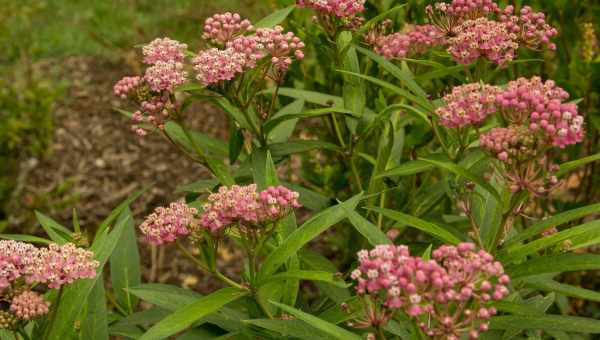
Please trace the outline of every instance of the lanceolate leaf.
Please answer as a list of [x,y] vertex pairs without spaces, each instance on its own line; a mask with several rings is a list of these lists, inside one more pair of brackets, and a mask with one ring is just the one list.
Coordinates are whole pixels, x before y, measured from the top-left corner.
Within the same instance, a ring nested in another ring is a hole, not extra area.
[[38,221],[47,234],[52,240],[54,242],[58,244],[64,244],[72,240],[70,231],[51,218],[45,215],[40,212],[36,211],[35,213]]
[[262,279],[272,274],[291,256],[299,250],[307,243],[330,227],[339,222],[346,216],[346,209],[355,209],[363,194],[360,194],[355,196],[347,201],[327,209],[316,215],[306,222],[280,244],[265,260],[258,276]]
[[[279,89],[279,95],[285,96],[306,101],[306,102],[324,106],[342,108],[344,107],[344,100],[340,97],[322,93],[313,91],[301,90],[293,88],[287,88],[283,87]],[[269,89],[262,93],[271,94],[275,89]]]
[[361,340],[361,337],[347,330],[336,325],[323,320],[317,317],[294,308],[283,304],[277,303],[272,301],[271,303],[275,305],[286,312],[305,322],[309,325],[329,335],[332,339],[343,340]]
[[553,273],[586,270],[600,270],[600,255],[590,254],[563,254],[559,255],[538,257],[517,265],[510,266],[506,269],[512,279],[548,273]]
[[81,328],[81,339],[108,340],[109,338],[107,314],[108,314],[106,303],[106,298],[104,286],[104,281],[101,274],[96,282],[87,300],[85,316],[80,320],[82,321]]
[[312,281],[317,281],[324,282],[335,285],[341,287],[346,287],[349,285],[341,279],[336,276],[335,273],[331,273],[326,271],[297,270],[295,271],[288,271],[277,274],[272,275],[262,280],[258,284],[259,286],[267,283],[292,279]]
[[375,225],[355,211],[348,211],[348,218],[350,222],[358,232],[366,238],[372,246],[375,246],[383,244],[392,244],[392,241]]
[[331,114],[337,114],[354,116],[357,114],[353,111],[348,109],[344,109],[332,107],[330,108],[316,109],[304,111],[305,112],[295,114],[291,114],[277,117],[270,120],[265,123],[264,128],[265,132],[268,133],[278,126],[280,124],[288,120],[297,119],[307,118],[311,118],[323,116]]
[[149,303],[167,310],[173,311],[196,301],[203,297],[201,295],[193,291],[172,285],[153,283],[149,283],[147,284],[143,284],[136,287],[131,287],[127,289],[131,294]]
[[369,210],[381,213],[385,216],[395,221],[418,229],[444,242],[452,244],[457,244],[462,241],[445,229],[433,223],[393,210],[381,208],[371,207]]
[[248,294],[248,291],[231,288],[224,288],[216,292],[202,298],[197,301],[178,309],[172,314],[162,320],[147,331],[143,336],[138,339],[143,340],[163,339],[175,334],[189,327],[195,322],[210,314],[215,312],[225,305],[242,297]]
[[131,314],[137,304],[137,298],[129,293],[126,289],[132,286],[138,286],[141,282],[141,278],[140,259],[134,222],[129,207],[123,211],[117,223],[124,219],[128,220],[121,237],[110,258],[110,274],[113,288],[117,302],[126,310]]
[[276,11],[260,20],[254,25],[257,28],[269,28],[278,25],[284,21],[294,9],[296,5],[292,5],[287,7],[280,10]]
[[518,316],[498,316],[491,319],[490,329],[494,330],[527,329],[555,330],[580,333],[600,334],[600,320],[595,319],[571,316],[554,315],[536,316],[530,316],[520,315]]
[[600,292],[595,291],[561,283],[548,278],[538,277],[524,278],[523,280],[528,286],[545,291],[558,293],[567,296],[592,301],[600,302]]
[[578,168],[593,162],[600,160],[600,153],[598,153],[593,155],[576,160],[561,164],[560,166],[560,170],[558,171],[557,176],[562,176]]
[[294,154],[320,149],[335,151],[342,151],[337,145],[330,143],[317,140],[300,140],[298,141],[291,141],[283,143],[278,143],[269,145],[269,149],[274,157],[282,157]]
[[419,158],[424,161],[432,164],[436,166],[447,170],[453,173],[458,176],[462,177],[480,186],[487,191],[493,195],[498,201],[502,201],[501,197],[494,187],[493,187],[484,179],[472,173],[468,170],[464,168],[459,165],[449,162],[445,162],[431,159],[427,158]]

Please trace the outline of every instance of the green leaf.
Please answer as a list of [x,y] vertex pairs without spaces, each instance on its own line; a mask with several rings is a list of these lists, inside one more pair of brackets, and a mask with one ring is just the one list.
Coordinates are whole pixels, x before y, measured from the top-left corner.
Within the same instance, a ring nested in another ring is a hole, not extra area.
[[300,194],[299,201],[302,206],[313,211],[318,212],[330,206],[333,200],[321,194],[295,183],[285,182],[284,185]]
[[280,10],[274,12],[260,20],[254,25],[257,28],[269,28],[278,25],[286,19],[295,8],[295,4],[287,7]]
[[268,187],[278,185],[279,181],[276,169],[271,156],[270,152],[264,149],[258,149],[253,152],[252,157],[252,167],[254,178],[254,182],[257,184],[258,190],[264,190]]
[[557,174],[559,177],[564,175],[578,168],[593,162],[600,160],[600,153],[592,155],[576,160],[564,163],[560,165],[560,169]]
[[334,273],[323,271],[299,270],[293,271],[288,271],[272,275],[266,278],[259,281],[258,286],[278,281],[283,281],[291,279],[325,282],[339,287],[346,287],[349,285],[341,279]]
[[[344,107],[344,100],[340,97],[322,93],[313,91],[302,90],[293,88],[288,88],[282,87],[278,90],[279,95],[303,100],[307,102],[323,106],[342,108]],[[274,88],[263,91],[262,93],[267,94],[271,94],[274,92]]]
[[404,163],[397,167],[388,170],[377,175],[376,177],[386,177],[403,176],[407,176],[427,171],[436,167],[428,162],[421,160],[413,160]]
[[570,228],[546,237],[544,237],[522,245],[515,245],[504,249],[500,254],[504,262],[508,262],[520,259],[534,253],[555,245],[559,243],[577,236],[582,236],[588,234],[588,233],[597,231],[600,227],[600,220],[595,220],[576,227]]
[[[73,283],[63,288],[63,295],[57,308],[53,325],[49,332],[48,339],[54,340],[65,339],[74,332],[74,324],[76,319],[80,314],[87,301],[87,299],[99,278],[99,274],[94,279],[80,280]],[[99,270],[101,271],[117,244],[125,227],[129,222],[129,218],[125,218],[117,223],[111,232],[106,235],[106,237],[101,237],[94,241],[90,249],[94,253],[94,257],[99,263]]]
[[136,296],[141,299],[158,307],[171,311],[175,310],[197,301],[202,298],[202,295],[190,290],[171,285],[154,283],[144,284],[135,287],[131,287],[127,289],[131,294]]
[[[286,121],[280,124],[276,127],[271,130],[268,135],[268,139],[270,143],[284,143],[289,139],[293,132],[296,126],[298,119],[294,119]],[[305,104],[304,100],[296,100],[283,108],[273,115],[273,118],[276,118],[292,114],[301,113],[304,109]]]
[[247,130],[252,131],[253,129],[250,124],[247,120],[242,112],[236,107],[231,104],[226,98],[220,96],[213,99],[213,101],[227,113],[231,116],[233,120],[239,124],[239,126]]
[[32,235],[14,234],[0,234],[0,238],[3,239],[19,241],[33,243],[48,244],[52,243],[51,241],[43,238],[37,237]]
[[[400,96],[409,100],[416,104],[420,105],[422,108],[428,111],[433,111],[433,106],[426,100],[415,95],[410,92],[381,79],[359,73],[346,71],[342,70],[338,70],[340,73],[352,75],[356,77],[364,79],[389,90],[399,95]],[[424,120],[430,125],[429,119],[426,114],[416,111],[424,116]],[[412,109],[409,105],[408,107]]]
[[282,157],[287,156],[293,154],[301,153],[318,149],[337,151],[341,150],[337,145],[330,143],[317,140],[301,140],[299,141],[291,141],[283,143],[279,143],[271,144],[268,147],[274,157]]
[[540,277],[529,277],[522,280],[526,285],[543,291],[555,292],[567,296],[591,301],[600,302],[600,292],[595,291],[582,288],[566,284],[561,283],[548,278]]
[[394,7],[370,19],[365,23],[356,31],[354,35],[356,40],[359,37],[363,37],[366,33],[377,25],[381,21],[387,18],[407,5],[408,4],[402,4]]
[[271,303],[288,313],[305,322],[309,325],[327,334],[333,338],[331,339],[348,340],[361,340],[361,337],[347,330],[336,325],[323,320],[317,317],[294,308],[289,306],[271,301]]
[[108,228],[120,215],[122,211],[129,208],[130,204],[134,202],[138,198],[148,189],[146,188],[135,192],[131,195],[109,214],[109,216],[102,221],[96,232],[95,238],[94,242],[97,242],[99,238],[105,235]]
[[244,142],[244,137],[241,130],[233,127],[230,132],[229,149],[229,160],[230,164],[235,163],[239,156],[243,148]]
[[[325,257],[318,253],[308,250],[302,250],[299,254],[300,260],[305,267],[312,270],[325,271],[333,274],[338,272],[337,267]],[[342,303],[350,299],[351,295],[348,289],[322,282],[317,281],[315,284],[324,295],[338,304]]]
[[215,179],[209,179],[207,180],[200,180],[189,184],[181,185],[177,187],[175,193],[206,193],[210,191],[218,185],[219,181]]
[[597,203],[583,207],[566,211],[545,219],[531,226],[506,241],[504,246],[508,246],[515,243],[520,242],[535,236],[539,235],[546,230],[550,228],[559,226],[568,222],[593,214],[600,212],[600,203]]
[[286,115],[272,118],[264,124],[264,129],[265,133],[269,133],[271,131],[280,124],[288,120],[296,119],[309,118],[319,117],[328,115],[333,114],[338,114],[354,116],[357,114],[350,110],[332,107],[331,108],[327,108],[308,110],[301,113],[293,114]]
[[357,50],[365,55],[374,61],[381,66],[388,72],[402,82],[402,84],[408,88],[411,92],[420,97],[427,102],[427,94],[417,83],[412,75],[408,72],[399,68],[391,62],[381,56],[378,55],[372,51],[361,47],[357,47]]
[[347,211],[348,217],[350,222],[359,233],[365,237],[370,244],[374,246],[378,245],[387,244],[393,244],[393,242],[375,225],[355,211],[351,210]]
[[141,279],[140,259],[134,222],[129,207],[122,212],[117,223],[124,219],[128,220],[120,239],[117,244],[110,258],[110,273],[112,285],[116,299],[120,306],[129,312],[129,314],[133,313],[134,308],[137,304],[137,298],[128,292],[127,288],[140,285]]
[[112,335],[119,335],[134,338],[138,338],[144,333],[140,328],[140,326],[146,327],[155,323],[166,317],[170,312],[164,309],[156,307],[152,307],[152,308],[132,314],[110,325],[109,332]]
[[248,291],[241,290],[233,288],[224,288],[188,305],[182,307],[178,309],[173,313],[159,322],[147,331],[139,340],[150,340],[166,338],[179,332],[189,327],[195,322],[210,314],[215,312],[225,305],[242,297],[248,294]]
[[72,241],[71,232],[65,227],[61,225],[57,222],[51,218],[45,215],[38,211],[35,211],[36,218],[46,233],[51,239],[54,242],[60,245],[67,243]]
[[[189,135],[187,135],[183,128],[178,124],[173,121],[170,121],[165,124],[165,131],[169,136],[173,140],[186,149],[190,153],[200,153],[200,155],[211,155],[215,157],[224,158],[228,156],[228,146],[222,141],[199,132],[195,131],[188,131]],[[197,152],[196,147],[200,148],[202,152]]]
[[584,270],[600,270],[600,255],[590,254],[560,254],[562,255],[545,256],[532,259],[521,264],[510,266],[506,269],[510,277],[514,279],[548,273],[566,272]]
[[[343,76],[343,86],[342,90],[344,101],[344,107],[356,113],[359,117],[363,114],[366,104],[366,90],[365,83],[362,79],[349,76]],[[356,73],[360,73],[360,62],[356,50],[351,43],[353,39],[353,34],[349,31],[343,31],[338,35],[336,43],[339,54],[342,61],[342,66],[344,70]],[[358,122],[347,118],[346,121],[347,126],[351,133],[355,133],[357,128]]]
[[490,330],[528,329],[553,330],[581,333],[587,333],[596,334],[600,333],[600,320],[580,317],[556,315],[534,316],[518,315],[520,316],[498,316],[491,319],[490,326]]
[[494,187],[489,184],[486,180],[472,173],[468,170],[456,164],[449,162],[440,161],[427,158],[420,158],[420,160],[430,163],[436,166],[447,170],[451,172],[460,177],[462,177],[478,185],[487,191],[491,194],[500,202],[502,201],[501,197]]
[[275,332],[284,337],[291,337],[295,339],[312,340],[329,340],[330,338],[328,335],[312,327],[302,320],[289,320],[267,319],[254,319],[250,320],[245,320],[242,322],[274,332]]
[[104,281],[102,278],[102,274],[100,274],[87,300],[86,308],[87,312],[84,318],[81,319],[81,339],[92,339],[96,340],[109,339],[107,311],[105,290],[104,287]]
[[408,225],[424,232],[446,243],[457,244],[462,241],[445,229],[435,224],[401,212],[377,207],[370,207],[366,209],[380,213],[389,218],[404,225]]
[[329,208],[317,214],[307,221],[300,227],[285,239],[277,248],[273,250],[265,260],[259,273],[259,278],[262,279],[272,274],[291,256],[297,253],[304,245],[329,228],[344,219],[345,215],[346,209],[354,210],[363,195],[359,194],[345,202]]

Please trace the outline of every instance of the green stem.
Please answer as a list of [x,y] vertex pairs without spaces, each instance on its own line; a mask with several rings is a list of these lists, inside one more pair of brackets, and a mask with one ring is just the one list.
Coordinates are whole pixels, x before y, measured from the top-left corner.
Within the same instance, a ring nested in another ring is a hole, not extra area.
[[17,331],[20,336],[21,334],[21,337],[25,340],[31,340],[31,339],[27,334],[22,328],[18,328]]
[[379,339],[380,340],[387,340],[387,339],[384,332],[383,327],[380,326],[376,327],[376,328]]
[[355,159],[354,155],[351,155],[350,160],[351,170],[356,182],[358,188],[360,192],[364,191],[360,176],[354,160]]
[[334,127],[337,138],[340,144],[343,148],[346,148],[346,144],[344,141],[339,124],[335,115],[335,114],[332,113],[331,116],[331,120]]

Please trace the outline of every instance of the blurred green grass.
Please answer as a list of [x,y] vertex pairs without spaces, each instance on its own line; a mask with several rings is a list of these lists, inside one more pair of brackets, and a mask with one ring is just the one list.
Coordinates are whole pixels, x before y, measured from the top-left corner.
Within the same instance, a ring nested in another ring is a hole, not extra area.
[[254,18],[260,18],[271,4],[270,0],[0,0],[0,45],[5,47],[0,55],[0,60],[5,66],[23,58],[23,53],[33,60],[48,58],[56,58],[79,55],[115,58],[119,52],[131,49],[134,45],[144,43],[156,37],[168,36],[174,39],[193,42],[199,41],[204,18],[217,11],[236,11]]

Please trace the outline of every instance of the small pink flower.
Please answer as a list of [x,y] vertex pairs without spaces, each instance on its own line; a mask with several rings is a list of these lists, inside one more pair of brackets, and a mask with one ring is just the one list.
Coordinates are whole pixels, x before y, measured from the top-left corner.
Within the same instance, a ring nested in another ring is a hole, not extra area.
[[532,8],[528,6],[523,7],[520,11],[519,16],[513,15],[514,10],[514,6],[507,6],[502,12],[500,16],[500,21],[504,23],[509,31],[517,35],[520,44],[530,49],[540,50],[545,47],[551,50],[556,50],[556,45],[550,40],[558,35],[557,29],[546,23],[544,14],[540,12],[533,12]]
[[436,46],[441,45],[443,41],[440,30],[431,25],[418,25],[416,26],[410,26],[406,32],[401,32],[375,37],[374,43],[376,52],[388,59],[404,58],[410,56],[424,53],[430,48]]
[[145,73],[144,79],[152,90],[156,92],[166,91],[171,92],[178,86],[186,82],[188,73],[183,70],[183,64],[176,62],[171,62],[157,61],[154,65],[148,68]]
[[96,275],[96,270],[99,266],[99,262],[95,260],[93,252],[77,247],[73,243],[68,243],[61,246],[55,244],[51,244],[46,248],[39,249],[34,263],[30,268],[30,276],[27,281],[47,284],[49,288],[59,288],[65,284],[69,284],[79,279],[94,278]]
[[292,32],[283,33],[283,27],[279,26],[276,26],[272,28],[261,28],[256,30],[256,39],[265,48],[265,53],[271,56],[271,60],[276,69],[283,72],[287,71],[293,60],[293,58],[300,60],[304,58],[303,50],[306,45]]
[[30,269],[35,263],[38,252],[37,248],[30,244],[22,242],[10,240],[0,240],[0,292],[5,289],[11,286],[13,282],[22,277],[27,277],[30,273]]
[[31,291],[25,291],[18,295],[13,298],[10,306],[10,310],[20,319],[26,321],[31,320],[48,313],[50,304],[49,302],[45,301],[43,296],[35,292]]
[[133,77],[125,77],[120,80],[114,85],[113,90],[115,95],[124,99],[125,99],[133,93],[133,91],[137,89],[140,84],[141,79],[138,75]]
[[183,202],[175,202],[166,207],[159,207],[155,209],[153,213],[149,215],[139,227],[141,232],[145,235],[147,240],[152,244],[157,245],[175,241],[178,237],[188,235],[192,226],[196,223],[195,215],[198,213],[196,209],[189,206]]
[[205,86],[209,86],[224,81],[230,81],[237,75],[243,72],[248,62],[244,53],[237,52],[231,48],[224,50],[220,50],[213,48],[202,52],[193,60],[194,69],[197,73],[197,79]]

